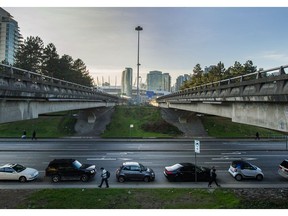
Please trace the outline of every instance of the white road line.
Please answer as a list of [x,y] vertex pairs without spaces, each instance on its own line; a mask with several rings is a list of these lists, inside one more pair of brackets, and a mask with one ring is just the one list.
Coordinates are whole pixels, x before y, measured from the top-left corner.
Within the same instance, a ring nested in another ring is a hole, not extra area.
[[232,158],[228,157],[224,157],[220,158],[211,158],[211,160],[243,160],[241,159],[250,160],[257,160],[257,158],[248,158],[244,157],[240,158],[241,157],[238,158],[234,157],[236,158],[230,157]]
[[94,161],[92,160],[101,161],[115,161],[118,159],[114,158],[87,158],[88,162],[90,160]]

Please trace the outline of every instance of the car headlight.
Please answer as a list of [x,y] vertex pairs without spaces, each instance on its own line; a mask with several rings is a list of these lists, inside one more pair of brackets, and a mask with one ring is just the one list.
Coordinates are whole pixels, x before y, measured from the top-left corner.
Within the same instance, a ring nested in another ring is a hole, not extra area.
[[95,173],[95,170],[91,170],[90,172],[91,174]]

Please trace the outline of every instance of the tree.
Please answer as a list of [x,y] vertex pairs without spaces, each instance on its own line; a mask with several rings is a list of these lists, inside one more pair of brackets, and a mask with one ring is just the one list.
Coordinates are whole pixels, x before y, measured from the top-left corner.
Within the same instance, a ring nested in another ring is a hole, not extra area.
[[68,55],[64,54],[59,60],[59,68],[58,73],[55,74],[55,76],[56,78],[68,81],[72,81],[73,77],[71,77],[71,71],[73,70],[72,65],[73,67],[73,62],[74,62],[72,57]]
[[33,37],[31,36],[24,40],[24,42],[20,46],[16,53],[15,60],[15,64],[14,66],[31,71],[40,73],[41,71],[42,55],[44,47],[43,40],[39,37]]
[[43,74],[48,76],[53,77],[58,73],[59,67],[59,56],[57,52],[56,48],[54,44],[50,43],[44,49],[42,57],[42,72]]
[[[93,78],[89,75],[89,71],[88,71],[86,66],[82,60],[80,59],[78,59],[74,61],[73,67],[72,67],[75,72],[76,70],[75,76],[75,80],[76,78],[81,84],[82,85],[89,86],[93,86]],[[74,81],[77,82],[76,80]]]
[[230,77],[233,77],[245,74],[245,70],[243,65],[237,61],[235,61],[234,66],[230,67]]
[[253,73],[257,71],[257,66],[254,66],[252,60],[249,60],[247,61],[246,62],[244,65],[244,68],[245,74],[252,73]]
[[209,82],[213,82],[218,81],[224,78],[225,72],[226,71],[223,63],[221,61],[217,64],[218,65],[214,67],[209,71],[208,76],[208,78]]

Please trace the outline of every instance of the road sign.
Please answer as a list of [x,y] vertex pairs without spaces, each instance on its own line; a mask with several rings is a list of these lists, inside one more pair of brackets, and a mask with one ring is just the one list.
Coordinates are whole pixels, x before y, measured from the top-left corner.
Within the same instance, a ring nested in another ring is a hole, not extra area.
[[200,153],[200,141],[199,140],[195,140],[194,143],[195,149],[195,153]]

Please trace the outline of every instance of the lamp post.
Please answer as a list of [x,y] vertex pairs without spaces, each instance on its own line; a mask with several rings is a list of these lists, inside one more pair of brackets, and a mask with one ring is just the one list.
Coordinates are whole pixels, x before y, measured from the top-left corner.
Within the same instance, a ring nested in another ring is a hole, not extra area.
[[137,105],[139,105],[139,100],[140,96],[139,91],[139,65],[140,67],[139,58],[139,49],[140,45],[139,41],[140,37],[140,31],[144,30],[143,29],[141,26],[137,26],[135,29],[138,33],[138,45],[137,60]]

